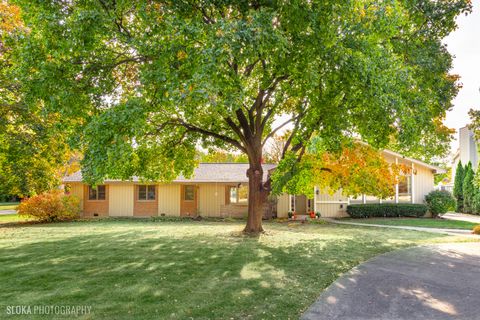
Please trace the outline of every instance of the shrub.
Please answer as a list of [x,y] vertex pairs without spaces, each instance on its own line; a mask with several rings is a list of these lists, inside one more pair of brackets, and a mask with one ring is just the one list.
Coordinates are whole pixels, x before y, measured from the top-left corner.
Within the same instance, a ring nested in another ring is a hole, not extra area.
[[472,233],[475,234],[480,235],[480,225],[477,225],[473,228]]
[[78,217],[80,210],[80,200],[77,196],[63,194],[63,192],[59,190],[52,191],[35,196],[22,201],[18,207],[18,214],[21,215],[30,216],[42,222],[49,222],[70,220]]
[[363,204],[347,205],[347,213],[353,218],[385,217],[420,217],[425,215],[428,209],[427,205],[421,204]]
[[425,196],[425,201],[432,215],[432,217],[436,217],[440,214],[445,213],[450,210],[455,210],[456,203],[455,199],[451,193],[447,191],[443,190],[438,190],[431,192]]

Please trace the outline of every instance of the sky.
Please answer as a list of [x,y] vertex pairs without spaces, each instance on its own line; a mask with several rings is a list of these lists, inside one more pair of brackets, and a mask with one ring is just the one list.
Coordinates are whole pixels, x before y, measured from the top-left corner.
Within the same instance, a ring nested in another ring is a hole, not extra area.
[[[480,0],[473,0],[473,9],[472,13],[466,16],[462,15],[457,18],[458,28],[444,40],[449,52],[454,56],[452,74],[457,74],[461,77],[460,82],[464,85],[453,102],[454,106],[452,110],[448,112],[444,124],[451,128],[458,129],[468,124],[469,120],[468,111],[471,109],[480,109]],[[452,141],[452,151],[456,150],[458,146],[458,141]],[[455,137],[457,140],[457,133]]]

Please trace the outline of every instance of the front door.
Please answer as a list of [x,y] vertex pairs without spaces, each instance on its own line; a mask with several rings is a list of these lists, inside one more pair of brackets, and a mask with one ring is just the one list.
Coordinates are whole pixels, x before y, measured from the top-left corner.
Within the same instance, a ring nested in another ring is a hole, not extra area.
[[197,187],[194,185],[182,185],[181,192],[181,201],[180,212],[181,216],[196,216],[197,214]]
[[296,214],[301,215],[306,215],[307,213],[307,199],[305,195],[296,195],[295,198],[295,210]]

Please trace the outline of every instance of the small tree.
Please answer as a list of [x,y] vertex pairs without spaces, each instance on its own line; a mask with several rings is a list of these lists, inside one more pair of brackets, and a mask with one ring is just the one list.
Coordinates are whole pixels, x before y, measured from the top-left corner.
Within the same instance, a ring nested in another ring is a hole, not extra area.
[[472,207],[473,199],[475,192],[475,188],[473,183],[474,177],[474,171],[473,171],[471,163],[469,162],[465,169],[465,177],[464,177],[462,189],[463,189],[463,211],[466,213],[472,213]]
[[464,168],[461,161],[460,161],[457,166],[456,173],[454,179],[454,185],[453,194],[457,201],[457,205],[456,210],[458,212],[463,212],[463,182],[465,173]]

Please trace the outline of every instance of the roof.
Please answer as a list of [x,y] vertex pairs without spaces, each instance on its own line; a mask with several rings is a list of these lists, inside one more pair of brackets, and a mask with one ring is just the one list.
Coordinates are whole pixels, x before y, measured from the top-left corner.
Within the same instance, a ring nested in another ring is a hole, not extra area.
[[[248,182],[248,177],[246,176],[246,172],[249,167],[249,163],[200,163],[199,166],[194,169],[194,174],[190,179],[180,176],[171,182],[192,183],[226,183],[244,183]],[[403,159],[413,163],[427,168],[431,170],[435,173],[445,173],[446,169],[431,165],[422,161],[407,157],[393,151],[384,149],[382,152],[389,155]],[[78,171],[64,178],[62,182],[82,182],[82,175],[81,171]],[[264,175],[263,180],[266,181],[268,172],[277,166],[274,164],[263,164]],[[140,181],[139,177],[134,176],[130,181],[136,182]],[[110,179],[106,179],[105,182],[117,182],[121,180]]]
[[435,173],[439,174],[440,173],[444,173],[447,171],[446,170],[437,166],[432,165],[422,161],[404,156],[396,152],[390,150],[384,149],[382,152],[386,154],[400,158],[421,166],[425,167],[431,170]]
[[[241,183],[248,182],[248,177],[246,176],[246,172],[249,167],[249,163],[200,163],[199,166],[194,169],[194,174],[190,179],[180,176],[171,182],[194,183],[224,182],[235,183]],[[62,182],[82,182],[82,175],[81,171],[78,171],[64,178]],[[269,171],[277,166],[273,164],[263,164],[264,176],[264,182],[266,179]],[[130,181],[137,182],[141,180],[137,177],[133,177]],[[104,182],[109,182],[120,181],[108,179]]]

